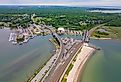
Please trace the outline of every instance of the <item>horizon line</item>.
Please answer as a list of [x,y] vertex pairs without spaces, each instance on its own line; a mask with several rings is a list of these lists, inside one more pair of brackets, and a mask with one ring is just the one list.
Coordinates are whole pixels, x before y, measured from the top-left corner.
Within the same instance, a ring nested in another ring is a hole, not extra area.
[[64,6],[77,7],[121,7],[120,5],[76,5],[62,4],[0,4],[0,6]]

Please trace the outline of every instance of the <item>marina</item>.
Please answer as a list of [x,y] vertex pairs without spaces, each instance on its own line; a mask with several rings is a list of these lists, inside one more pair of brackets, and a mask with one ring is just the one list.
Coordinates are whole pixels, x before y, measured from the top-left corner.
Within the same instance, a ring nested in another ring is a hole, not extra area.
[[[5,29],[0,29],[0,68],[1,66],[0,71],[0,82],[23,82],[27,81],[27,80],[30,76],[34,74],[35,70],[38,69],[38,68],[43,66],[45,62],[47,62],[50,57],[56,52],[52,50],[55,50],[55,46],[48,40],[53,37],[50,35],[44,36],[40,36],[36,37],[28,42],[27,44],[19,45],[15,45],[11,44],[8,40],[8,37],[11,32],[8,28],[7,30]],[[46,51],[46,52],[44,51],[45,49]]]
[[[1,56],[1,64],[0,64],[2,68],[0,68],[0,73],[2,74],[6,71],[7,72],[4,75],[0,75],[1,81],[3,80],[7,82],[16,82],[16,79],[18,82],[25,81],[29,77],[31,77],[27,75],[31,74],[30,75],[34,73],[34,69],[39,68],[38,67],[38,63],[39,64],[43,62],[48,59],[47,58],[43,59],[44,61],[42,61],[40,62],[40,59],[42,60],[43,57],[41,54],[40,58],[39,58],[35,59],[34,58],[34,62],[36,59],[36,63],[32,63],[34,64],[31,66],[27,65],[26,67],[25,65],[25,69],[21,69],[12,67],[13,68],[15,68],[12,70],[5,71],[8,69],[11,69],[11,66],[3,66],[6,65],[16,65],[13,63],[9,61],[13,61],[12,60],[15,62],[20,62],[23,61],[23,58],[18,61],[14,60],[15,57],[15,59],[20,57],[20,59],[22,55],[20,55],[21,53],[24,55],[28,55],[27,54],[23,54],[24,53],[29,50],[34,49],[32,48],[38,49],[39,49],[39,52],[37,53],[41,53],[43,49],[43,45],[37,45],[41,43],[43,44],[45,41],[46,40],[48,45],[48,43],[51,43],[47,40],[49,39],[42,40],[42,39],[40,40],[41,37],[51,38],[49,34],[49,36],[40,36],[36,37],[28,43],[18,47],[19,46],[15,46],[8,42],[8,38],[7,37],[11,31],[7,29],[7,30],[2,29],[1,31],[0,29],[1,37],[2,38],[0,42],[1,47],[1,52],[2,54],[0,56]],[[81,77],[81,81],[78,82],[84,82],[86,81],[87,73],[89,76],[88,70],[91,71],[93,71],[94,73],[90,75],[92,76],[89,78],[94,78],[92,80],[88,79],[91,81],[89,82],[96,82],[96,80],[97,78],[100,79],[100,82],[105,81],[104,82],[110,81],[110,82],[112,81],[108,79],[104,81],[103,75],[104,77],[104,74],[108,75],[108,73],[106,72],[103,74],[100,73],[100,71],[104,71],[109,69],[108,65],[109,67],[111,63],[111,61],[114,61],[119,55],[120,57],[120,49],[121,49],[119,44],[121,44],[120,41],[110,40],[91,40],[91,43],[97,45],[95,46],[101,47],[101,51],[99,51],[99,56],[98,54],[97,56],[98,52],[93,56],[87,65],[87,66],[84,72],[83,71],[83,76]],[[108,56],[108,60],[107,60],[110,64],[104,63],[104,65],[101,64],[100,68],[105,67],[105,64],[107,65],[106,68],[105,70],[101,69],[98,68],[99,65],[94,66],[95,67],[92,69],[90,69],[91,67],[96,64],[90,63],[94,60],[98,62],[104,62],[104,59],[100,59],[100,53],[103,54],[102,52],[104,52],[104,55],[101,55],[107,58]],[[115,79],[117,78],[119,82],[120,80],[120,73],[118,69],[117,71],[119,64],[118,64],[116,60],[114,63],[117,63],[115,66],[118,67],[115,69],[110,69],[115,72],[112,74],[119,72],[118,74],[114,74],[118,77],[113,77],[113,79]],[[71,37],[76,39],[80,39],[82,37],[78,36],[62,35],[61,37]],[[7,54],[4,56],[11,56],[13,57],[9,57],[9,59],[4,59],[7,58],[2,56],[5,54]],[[11,78],[8,78],[8,80],[5,80],[8,75],[11,75],[11,76]],[[17,79],[13,78],[12,79],[12,75],[14,76],[13,74],[16,74],[16,78]],[[27,58],[30,56],[30,57],[33,56],[29,54],[34,53],[34,51],[29,53],[28,54],[29,56]],[[44,52],[42,53],[45,54],[50,55],[47,57],[51,57],[51,56],[52,55]],[[64,43],[68,43],[68,39],[67,38],[65,42],[64,40]],[[18,69],[19,69],[18,73],[15,72],[17,71],[14,71]],[[23,75],[23,71],[24,73],[26,70],[26,74]],[[94,70],[93,69],[97,69],[97,71],[94,72]],[[49,52],[51,52],[54,50],[49,50]],[[13,71],[12,74],[10,73],[10,71]],[[111,73],[109,77],[112,77]],[[27,51],[24,50],[26,47]],[[15,48],[16,50],[18,52],[15,52]],[[120,61],[120,58],[117,60]],[[2,46],[3,44],[4,46],[3,48]],[[28,50],[27,48],[30,47]],[[25,57],[26,59],[26,56],[22,56]],[[30,60],[25,59],[28,61]],[[21,63],[18,63],[18,64],[19,65]],[[118,47],[117,48],[117,49],[114,48]],[[13,54],[13,56],[12,55],[10,54]],[[6,60],[8,61],[4,61],[5,60]],[[2,63],[3,60],[4,62]],[[3,36],[4,34],[4,38]],[[9,48],[8,46],[9,44]],[[47,46],[46,44],[45,46]],[[20,49],[21,47],[21,51]],[[49,49],[51,49],[50,47]],[[111,50],[111,54],[110,52]],[[34,66],[34,68],[32,67]],[[21,76],[22,74],[22,78]],[[36,48],[37,47],[39,48]],[[114,57],[111,57],[112,56]],[[102,75],[99,75],[100,74]]]
[[[3,5],[2,3],[8,3],[8,1],[0,1],[1,6],[0,7],[0,82],[121,82],[121,51],[121,19],[120,6],[115,6],[118,8],[111,8],[100,6],[102,7],[92,6],[93,7],[88,6],[82,7],[72,6],[73,3],[78,5],[82,2],[89,3],[84,1],[76,1],[78,2],[71,1],[67,1],[69,0],[63,2],[59,1],[55,1],[54,3],[50,1],[46,2],[51,5],[40,5],[40,1],[20,1],[10,0],[10,3],[13,3],[13,5],[7,5],[9,4]],[[98,4],[95,2],[101,2],[105,3],[105,1],[88,1],[92,4]],[[69,6],[58,6],[65,3]],[[54,5],[59,2],[59,5],[54,6]],[[106,5],[109,1],[106,1]],[[31,2],[34,5],[30,5]],[[114,3],[112,3],[112,1],[110,5]]]

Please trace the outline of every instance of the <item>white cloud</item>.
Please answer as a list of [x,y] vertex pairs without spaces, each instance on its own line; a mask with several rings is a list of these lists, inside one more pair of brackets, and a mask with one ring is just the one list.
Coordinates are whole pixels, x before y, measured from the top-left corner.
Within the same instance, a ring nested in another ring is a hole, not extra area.
[[[93,2],[90,1],[90,2],[87,3],[87,2],[78,2],[77,4],[76,2],[74,4],[79,6],[80,5],[80,6],[120,6],[121,5],[121,2],[118,1],[116,2],[116,1],[93,1]],[[72,3],[73,4],[73,3]]]
[[76,6],[74,5],[79,6],[120,6],[121,4],[121,0],[97,0],[99,1],[95,0],[1,0],[0,3],[1,4],[30,4],[45,5],[71,5]]

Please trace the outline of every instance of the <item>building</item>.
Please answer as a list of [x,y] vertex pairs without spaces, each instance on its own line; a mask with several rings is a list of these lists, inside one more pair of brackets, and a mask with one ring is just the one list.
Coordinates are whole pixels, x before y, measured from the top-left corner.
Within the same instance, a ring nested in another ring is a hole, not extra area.
[[65,29],[61,27],[59,28],[58,29],[58,33],[60,34],[64,34],[65,33]]

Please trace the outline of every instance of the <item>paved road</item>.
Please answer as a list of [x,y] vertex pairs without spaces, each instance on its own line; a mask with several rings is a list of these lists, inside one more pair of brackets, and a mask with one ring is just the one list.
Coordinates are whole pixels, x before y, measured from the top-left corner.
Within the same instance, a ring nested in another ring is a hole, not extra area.
[[[63,56],[63,50],[54,67],[52,69],[48,77],[44,80],[44,82],[59,82],[59,80],[69,63],[75,54],[82,45],[82,43],[81,42],[75,43],[72,48],[67,52],[70,53],[70,56],[65,60],[62,61],[62,56]],[[64,45],[63,45],[63,48],[64,48]],[[72,52],[73,51],[73,52]],[[72,53],[71,52],[72,52]]]
[[91,37],[92,33],[98,28],[105,25],[106,23],[102,24],[101,24],[89,30],[89,37]]
[[[51,74],[51,72],[53,72],[55,68],[58,64],[60,61],[60,60],[62,57],[64,50],[65,49],[63,44],[59,36],[55,33],[54,33],[52,29],[50,29],[47,25],[46,28],[50,30],[54,38],[57,38],[58,41],[60,46],[60,51],[59,56],[55,63],[55,66],[51,67],[53,68],[51,69],[49,74]],[[42,78],[38,77],[33,78],[36,79],[35,82],[40,82],[38,81]],[[33,80],[31,81],[33,82]],[[45,80],[44,82],[46,82]],[[49,82],[50,82],[50,81],[49,80]],[[52,80],[52,82],[53,82],[53,81]]]
[[60,51],[61,50],[58,58],[55,63],[55,64],[50,71],[49,75],[46,77],[45,78],[43,81],[44,82],[59,82],[59,80],[66,68],[75,54],[79,49],[82,45],[81,41],[74,44],[70,50],[69,50],[67,54],[69,53],[71,55],[65,60],[61,59],[63,58],[63,54],[65,49],[65,47],[61,40],[56,33],[53,33],[54,32],[50,29],[53,35],[56,37],[60,44],[61,47]]

